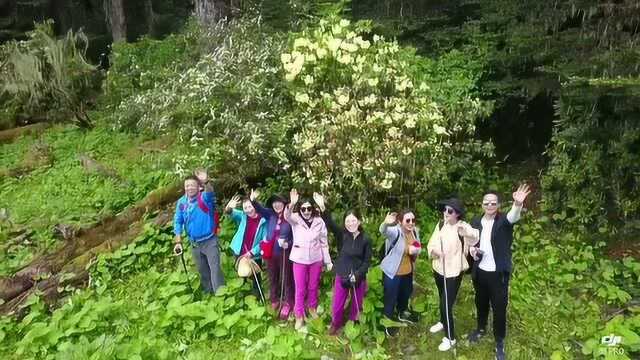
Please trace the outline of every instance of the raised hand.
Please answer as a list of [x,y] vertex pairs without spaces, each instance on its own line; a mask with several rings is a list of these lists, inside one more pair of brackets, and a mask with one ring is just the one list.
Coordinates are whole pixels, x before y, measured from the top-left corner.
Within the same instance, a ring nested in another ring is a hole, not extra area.
[[518,188],[513,194],[513,198],[515,205],[520,206],[522,206],[526,198],[530,193],[531,192],[529,186],[526,184],[521,184]]
[[194,172],[194,174],[199,180],[201,184],[202,184],[206,183],[208,179],[208,175],[206,170],[204,169],[196,169]]
[[460,236],[470,236],[470,230],[469,232],[470,225],[467,223],[463,221],[459,221],[457,225],[457,231]]
[[226,210],[227,208],[228,210],[236,208],[240,202],[241,198],[239,195],[234,195],[229,201],[226,206]]
[[297,203],[299,199],[299,195],[296,189],[294,187],[290,192],[290,206],[293,208]]
[[260,195],[260,191],[256,189],[251,189],[250,197],[250,201],[255,201]]
[[313,193],[313,198],[315,202],[318,206],[320,208],[321,212],[324,212],[326,210],[325,203],[324,199],[325,200],[324,196],[316,192]]
[[386,225],[393,225],[397,223],[397,213],[395,212],[389,212],[391,213],[387,213],[387,214],[384,221]]

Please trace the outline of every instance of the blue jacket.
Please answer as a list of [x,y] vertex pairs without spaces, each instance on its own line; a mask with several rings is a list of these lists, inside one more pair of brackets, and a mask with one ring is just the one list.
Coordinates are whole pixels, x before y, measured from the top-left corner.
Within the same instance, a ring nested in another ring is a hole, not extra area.
[[[386,223],[382,223],[379,228],[380,233],[385,237],[385,253],[388,253],[381,262],[380,266],[384,274],[391,279],[395,277],[401,262],[404,255],[405,241],[404,235],[399,225],[387,225]],[[418,229],[416,228],[414,234],[418,243],[420,240]],[[392,245],[396,238],[398,239],[392,249],[388,249]]]
[[[230,247],[236,256],[240,255],[245,232],[246,231],[247,215],[242,211],[236,209],[232,209],[231,217],[233,221],[239,224],[238,228],[231,241]],[[259,245],[260,241],[266,240],[266,225],[267,221],[263,216],[260,220],[252,246],[250,250],[254,258],[260,258],[260,249]]]
[[216,203],[216,197],[215,192],[201,192],[202,200],[209,209],[209,213],[205,213],[198,205],[197,198],[189,199],[185,194],[177,201],[174,219],[174,231],[175,235],[182,235],[185,230],[189,238],[192,242],[200,242],[208,240],[215,236],[214,231],[214,220],[213,215]]
[[[276,227],[278,218],[278,214],[272,209],[263,207],[259,202],[253,201],[252,203],[254,207],[263,218],[267,219],[266,240],[269,241],[273,237]],[[280,225],[280,229],[279,238],[285,239],[285,240],[289,245],[289,249],[291,249],[293,241],[293,236],[290,224],[283,218]],[[277,240],[274,246],[274,254],[279,254],[282,250]]]

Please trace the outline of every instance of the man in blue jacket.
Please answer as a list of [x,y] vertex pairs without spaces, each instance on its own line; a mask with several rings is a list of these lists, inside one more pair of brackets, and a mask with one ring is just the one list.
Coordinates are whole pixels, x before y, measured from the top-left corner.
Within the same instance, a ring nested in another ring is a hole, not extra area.
[[513,206],[507,214],[503,215],[499,210],[500,205],[498,193],[494,191],[485,191],[482,204],[484,215],[472,220],[471,226],[480,232],[480,241],[476,246],[470,248],[470,253],[475,259],[472,272],[472,278],[475,291],[475,300],[477,311],[477,328],[469,334],[469,343],[477,343],[485,334],[490,306],[493,310],[493,330],[496,343],[496,360],[502,360],[506,358],[505,350],[506,324],[509,284],[509,280],[513,269],[512,260],[513,226],[519,220],[523,204],[530,191],[528,185],[522,184],[513,194]]
[[[184,181],[185,195],[178,200],[174,218],[174,226],[175,240],[174,253],[179,256],[182,252],[182,235],[185,231],[192,245],[192,255],[200,275],[201,285],[204,292],[213,293],[225,283],[220,263],[220,254],[216,232],[217,225],[214,217],[216,202],[216,196],[205,170],[198,170],[195,175],[188,176]],[[202,192],[200,185],[205,186]]]

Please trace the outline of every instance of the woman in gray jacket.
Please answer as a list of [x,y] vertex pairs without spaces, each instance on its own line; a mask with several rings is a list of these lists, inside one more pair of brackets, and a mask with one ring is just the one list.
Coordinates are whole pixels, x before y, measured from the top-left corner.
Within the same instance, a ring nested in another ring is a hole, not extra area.
[[[421,249],[418,232],[416,226],[416,218],[412,210],[404,210],[400,214],[392,213],[387,214],[385,220],[380,226],[379,231],[385,236],[384,257],[380,265],[383,272],[384,300],[384,314],[388,319],[411,323],[417,322],[417,317],[408,311],[408,302],[413,290],[413,280],[414,262]],[[386,327],[385,331],[388,336],[395,336],[398,332],[398,327]]]

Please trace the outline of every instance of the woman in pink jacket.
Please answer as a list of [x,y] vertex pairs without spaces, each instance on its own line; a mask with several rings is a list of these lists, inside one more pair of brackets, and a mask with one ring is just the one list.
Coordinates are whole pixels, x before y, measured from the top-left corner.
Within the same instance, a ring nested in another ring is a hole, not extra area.
[[318,294],[322,264],[326,265],[327,271],[331,270],[333,266],[328,249],[327,227],[310,200],[303,200],[298,208],[299,195],[296,189],[292,189],[290,193],[290,202],[285,209],[284,218],[291,225],[293,234],[293,244],[290,255],[290,259],[293,263],[293,270],[295,289],[294,313],[296,318],[295,328],[299,330],[304,324],[305,309],[305,298],[306,298],[309,315],[313,318],[317,318]]

